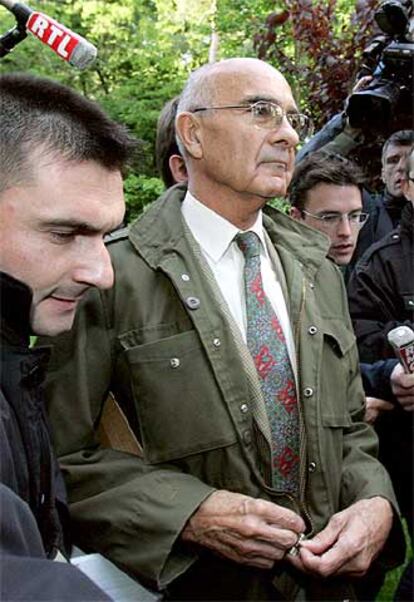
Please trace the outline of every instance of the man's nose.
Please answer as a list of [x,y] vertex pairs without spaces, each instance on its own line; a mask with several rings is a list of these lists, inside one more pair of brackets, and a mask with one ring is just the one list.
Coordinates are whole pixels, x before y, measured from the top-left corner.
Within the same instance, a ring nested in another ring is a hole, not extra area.
[[342,215],[340,222],[339,221],[337,232],[342,236],[349,236],[352,234],[352,230],[351,226],[350,221],[347,215]]
[[295,129],[292,126],[284,114],[282,121],[279,125],[275,127],[272,133],[272,141],[274,144],[278,143],[283,142],[287,143],[289,147],[296,147],[299,142],[299,136]]
[[74,280],[95,288],[106,289],[113,286],[114,278],[113,268],[110,256],[102,240],[91,246],[81,259],[81,262],[74,272]]

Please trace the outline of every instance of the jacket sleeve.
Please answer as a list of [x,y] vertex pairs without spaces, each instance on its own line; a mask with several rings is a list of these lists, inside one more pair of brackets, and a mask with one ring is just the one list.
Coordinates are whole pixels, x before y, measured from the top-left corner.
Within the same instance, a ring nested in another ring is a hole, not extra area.
[[393,287],[393,280],[390,268],[382,259],[380,254],[373,254],[367,260],[363,257],[351,276],[348,287],[349,306],[355,332],[357,338],[360,357],[362,361],[371,363],[384,358],[394,357],[393,351],[387,340],[387,335],[389,331],[398,326],[404,324],[413,328],[414,324],[410,321],[398,321],[397,316],[401,315],[401,310],[398,306],[399,299]]
[[[120,401],[131,399],[130,379],[117,364],[114,348],[116,341],[101,294],[91,290],[79,310],[73,330],[52,341],[54,346],[47,383],[48,409],[53,431],[54,442],[67,486],[72,523],[74,542],[86,551],[98,551],[132,575],[153,587],[162,588],[189,567],[196,558],[195,552],[188,549],[179,537],[184,525],[205,498],[215,490],[194,477],[180,472],[175,467],[159,464],[152,466],[136,455],[102,447],[97,432],[104,403],[110,389]],[[128,412],[127,401],[123,411],[133,420],[133,412]]]
[[0,561],[1,565],[0,594],[0,600],[48,601],[52,602],[58,600],[63,602],[77,600],[88,602],[104,602],[111,599],[76,568],[64,562],[55,562],[46,557],[42,543],[41,536],[36,524],[34,517],[26,503],[5,485],[0,484]]
[[398,359],[390,359],[386,360],[381,360],[372,364],[361,363],[360,366],[364,390],[366,395],[386,400],[391,402],[397,404],[397,400],[392,392],[390,379],[392,371],[398,363]]

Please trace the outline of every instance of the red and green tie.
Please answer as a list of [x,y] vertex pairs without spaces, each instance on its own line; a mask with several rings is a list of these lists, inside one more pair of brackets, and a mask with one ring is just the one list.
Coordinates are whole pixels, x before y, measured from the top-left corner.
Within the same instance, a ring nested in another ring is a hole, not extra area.
[[253,231],[237,234],[235,239],[245,258],[244,275],[246,298],[247,332],[247,345],[254,360],[266,406],[271,431],[273,488],[294,495],[298,493],[299,481],[299,420],[295,381],[284,335],[279,321],[264,291],[260,266],[260,255],[261,241]]

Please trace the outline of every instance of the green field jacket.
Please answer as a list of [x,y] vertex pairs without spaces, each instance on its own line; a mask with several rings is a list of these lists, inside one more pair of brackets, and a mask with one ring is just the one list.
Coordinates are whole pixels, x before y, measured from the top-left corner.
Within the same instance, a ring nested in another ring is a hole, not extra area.
[[[287,303],[295,338],[299,379],[298,394],[303,426],[301,436],[301,499],[294,500],[268,487],[264,476],[267,459],[256,445],[248,389],[242,363],[223,314],[219,310],[186,238],[180,208],[185,191],[175,186],[154,203],[128,231],[114,236],[108,244],[115,270],[115,287],[107,292],[91,291],[81,305],[73,331],[55,340],[47,391],[54,439],[67,482],[76,542],[83,547],[100,551],[134,575],[165,588],[179,576],[184,575],[195,561],[209,563],[208,555],[181,542],[180,533],[189,517],[214,489],[225,489],[270,500],[300,512],[307,522],[309,533],[319,532],[334,513],[363,498],[381,495],[397,506],[387,472],[376,459],[377,439],[371,427],[364,423],[364,396],[361,384],[355,340],[350,323],[342,279],[336,266],[325,258],[328,245],[326,237],[278,212],[267,208],[263,223],[280,259],[286,277]],[[104,402],[110,391],[116,396],[144,450],[143,458],[99,446],[96,434]],[[266,573],[289,598],[282,564],[276,574]],[[398,542],[388,559],[391,564],[401,561],[404,551],[398,526]]]

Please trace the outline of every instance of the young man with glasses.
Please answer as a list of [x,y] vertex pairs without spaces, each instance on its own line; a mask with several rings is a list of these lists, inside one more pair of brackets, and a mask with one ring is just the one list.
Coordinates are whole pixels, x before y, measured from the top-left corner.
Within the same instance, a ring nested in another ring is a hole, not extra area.
[[[378,554],[387,563],[391,528],[401,543],[388,476],[375,457],[375,435],[363,421],[363,392],[360,384],[357,356],[340,275],[326,257],[327,239],[265,205],[270,198],[284,196],[293,173],[295,145],[309,130],[309,118],[300,115],[286,80],[274,67],[256,59],[231,59],[197,69],[190,77],[180,97],[176,120],[177,139],[188,172],[188,190],[173,186],[123,235],[109,245],[117,277],[113,293],[88,296],[71,337],[58,340],[49,387],[50,409],[61,460],[67,470],[76,535],[135,574],[156,582],[170,600],[293,600],[301,589],[304,599],[330,600],[352,598],[352,575],[363,573]],[[143,458],[99,448],[95,434],[108,391],[114,392],[141,443]],[[400,560],[403,545],[391,559]]]
[[330,238],[329,256],[338,266],[346,266],[351,260],[356,247],[360,231],[369,218],[368,214],[362,211],[362,177],[356,165],[338,155],[332,155],[322,152],[317,152],[309,155],[296,166],[289,189],[289,200],[291,204],[291,216],[307,225],[317,229]]

